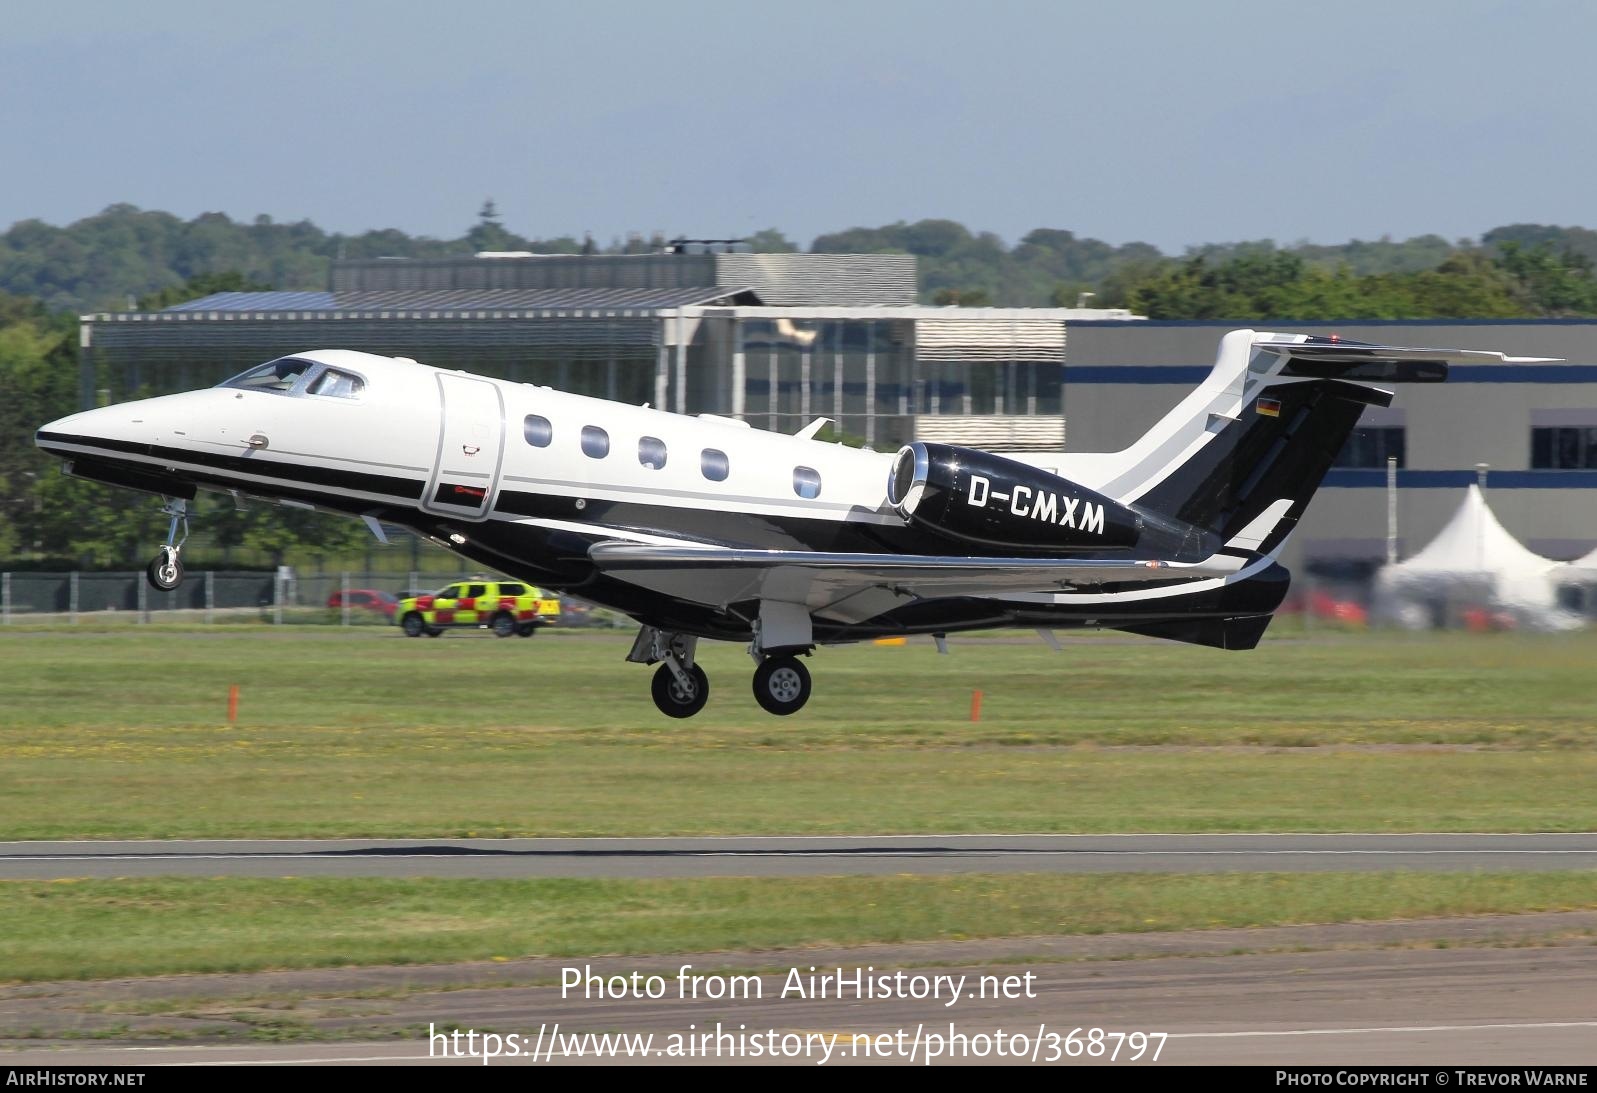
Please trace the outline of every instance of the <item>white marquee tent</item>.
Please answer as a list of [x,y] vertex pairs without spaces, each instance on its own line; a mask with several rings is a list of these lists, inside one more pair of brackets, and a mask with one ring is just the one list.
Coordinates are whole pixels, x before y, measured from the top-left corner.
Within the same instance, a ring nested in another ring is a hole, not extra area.
[[1376,579],[1375,596],[1378,613],[1412,628],[1453,626],[1484,614],[1496,622],[1532,629],[1565,629],[1581,621],[1559,607],[1554,576],[1568,565],[1538,555],[1516,540],[1495,517],[1478,485],[1471,485],[1455,514],[1433,540],[1411,558],[1381,570]]

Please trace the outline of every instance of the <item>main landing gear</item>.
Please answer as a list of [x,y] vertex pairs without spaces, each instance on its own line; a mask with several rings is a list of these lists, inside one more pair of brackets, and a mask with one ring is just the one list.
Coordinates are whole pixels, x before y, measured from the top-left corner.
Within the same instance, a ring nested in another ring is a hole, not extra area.
[[[632,662],[659,665],[652,679],[651,694],[658,709],[669,717],[689,718],[704,708],[709,696],[709,681],[702,667],[695,662],[697,638],[643,626],[627,659]],[[785,650],[775,654],[764,654],[751,649],[757,664],[753,679],[753,694],[759,705],[769,713],[785,716],[799,711],[809,699],[812,688],[810,673],[799,659]]]
[[[147,582],[158,591],[170,591],[177,588],[182,582],[185,573],[179,554],[190,533],[185,499],[167,497],[160,512],[170,517],[169,531],[166,543],[146,568]],[[177,535],[181,527],[181,538]]]
[[797,657],[785,656],[768,656],[759,661],[753,677],[753,694],[760,706],[772,714],[785,716],[796,712],[805,705],[811,693],[811,677],[806,667]]

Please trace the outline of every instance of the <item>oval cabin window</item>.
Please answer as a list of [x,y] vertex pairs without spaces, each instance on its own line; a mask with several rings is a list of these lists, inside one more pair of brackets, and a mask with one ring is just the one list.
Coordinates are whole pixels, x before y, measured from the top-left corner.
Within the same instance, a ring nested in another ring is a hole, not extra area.
[[726,480],[729,473],[729,463],[728,456],[722,451],[714,449],[704,449],[701,453],[701,472],[706,479],[717,482]]
[[809,499],[817,498],[821,490],[821,479],[819,473],[812,468],[801,466],[794,468],[793,488],[796,495],[802,498]]
[[588,456],[595,459],[601,459],[606,457],[610,448],[610,440],[608,434],[604,429],[592,425],[581,428],[581,450]]
[[663,469],[666,464],[667,456],[666,444],[658,438],[645,436],[639,440],[638,451],[638,460],[642,466],[656,470]]
[[528,415],[524,420],[524,438],[529,445],[536,447],[548,447],[552,440],[552,425],[548,418],[536,415]]

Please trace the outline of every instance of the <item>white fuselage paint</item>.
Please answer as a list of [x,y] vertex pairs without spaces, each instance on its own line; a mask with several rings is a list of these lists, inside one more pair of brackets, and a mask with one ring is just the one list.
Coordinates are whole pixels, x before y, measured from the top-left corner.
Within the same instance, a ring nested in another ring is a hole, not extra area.
[[[296,354],[354,371],[367,382],[358,398],[294,396],[221,387],[137,401],[73,415],[48,425],[50,431],[245,459],[255,465],[233,472],[246,486],[294,483],[278,471],[283,464],[412,480],[419,491],[445,477],[468,475],[492,494],[509,488],[572,501],[613,500],[689,509],[724,508],[750,514],[902,524],[885,505],[886,481],[893,455],[767,432],[719,419],[686,416],[500,380],[446,372],[405,360],[341,351]],[[441,404],[440,381],[492,388],[501,403],[499,422],[466,422]],[[524,439],[523,424],[529,414],[547,419],[552,427],[549,445],[537,448]],[[156,468],[205,469],[175,451],[163,456],[129,456]],[[797,495],[795,469],[805,467],[819,474],[822,489],[814,499]],[[609,451],[600,459],[583,453],[582,429],[604,429]],[[519,519],[473,505],[443,507],[454,519]],[[639,444],[645,437],[665,443],[665,466],[653,467],[639,460]],[[725,480],[712,481],[700,467],[706,449],[726,455]],[[377,490],[355,490],[362,499],[417,506],[416,500]],[[250,437],[265,437],[265,447],[250,447]]]
[[[263,465],[259,481],[272,482],[271,462],[284,458],[314,466],[434,481],[440,468],[473,469],[490,464],[493,444],[501,445],[495,489],[511,488],[572,500],[620,500],[683,508],[713,506],[751,514],[903,525],[886,504],[886,482],[894,456],[755,429],[727,419],[683,415],[426,366],[410,360],[343,350],[324,350],[294,355],[354,372],[367,382],[355,399],[213,388],[92,410],[51,423],[50,429],[229,455],[248,454]],[[1050,471],[1126,504],[1135,500],[1210,440],[1209,421],[1236,416],[1265,382],[1283,382],[1272,367],[1256,371],[1250,345],[1257,339],[1302,341],[1299,335],[1261,335],[1245,329],[1225,335],[1211,375],[1132,446],[1115,453],[1009,453],[1009,457]],[[497,392],[503,414],[498,431],[455,421],[444,403],[449,384],[459,391],[490,387]],[[554,430],[548,447],[533,447],[521,435],[527,414],[548,418]],[[585,425],[605,429],[611,447],[603,459],[584,455],[580,434]],[[700,455],[707,448],[725,453],[729,471],[724,481],[710,481],[700,470]],[[638,443],[645,436],[665,442],[666,465],[655,470],[639,460]],[[814,499],[797,496],[793,472],[805,466],[819,473],[822,489]],[[1041,497],[1030,500],[1032,515],[1052,523],[1068,522],[1070,513],[1051,513]],[[454,448],[480,439],[482,451],[464,460]],[[248,441],[255,434],[269,438],[267,449],[253,450]],[[444,510],[457,518],[473,516],[457,505]],[[1087,512],[1083,526],[1094,527],[1095,517]],[[394,497],[356,491],[374,500]]]

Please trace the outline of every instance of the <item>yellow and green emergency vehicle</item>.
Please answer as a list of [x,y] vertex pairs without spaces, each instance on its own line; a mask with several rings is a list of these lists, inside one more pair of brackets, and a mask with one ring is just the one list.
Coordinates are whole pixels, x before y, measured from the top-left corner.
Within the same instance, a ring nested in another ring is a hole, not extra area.
[[407,637],[440,636],[445,629],[466,627],[491,629],[498,638],[516,635],[531,637],[539,628],[555,621],[560,615],[559,597],[544,594],[539,588],[521,582],[472,579],[451,584],[433,593],[402,599],[394,615]]

